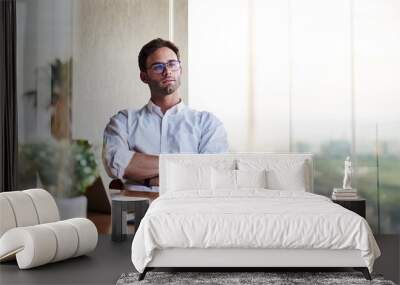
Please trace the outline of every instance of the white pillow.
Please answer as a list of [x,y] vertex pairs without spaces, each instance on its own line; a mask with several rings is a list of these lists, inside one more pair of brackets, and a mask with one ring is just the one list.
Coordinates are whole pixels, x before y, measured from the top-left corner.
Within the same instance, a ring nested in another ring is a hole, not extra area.
[[201,166],[194,166],[192,165],[188,166],[183,164],[169,163],[167,171],[168,175],[167,182],[167,187],[168,191],[181,191],[197,189],[211,189],[211,167]]
[[267,188],[267,173],[266,169],[261,169],[263,170],[236,170],[237,180],[237,188]]
[[236,190],[236,170],[226,169],[220,169],[212,168],[211,173],[212,189],[214,190],[223,189],[228,190],[226,189],[232,190]]
[[212,190],[237,190],[241,188],[267,188],[267,172],[265,169],[261,170],[240,170],[218,169],[212,168],[211,172]]
[[267,189],[280,190],[306,191],[307,185],[305,177],[306,177],[306,171],[307,171],[305,162],[302,160],[297,160],[277,159],[273,160],[259,159],[239,159],[238,162],[238,168],[241,170],[253,170],[251,171],[266,169],[267,171]]
[[274,169],[267,172],[268,188],[275,190],[285,190],[302,191],[306,191],[305,184],[304,165],[296,168],[283,169],[281,170]]

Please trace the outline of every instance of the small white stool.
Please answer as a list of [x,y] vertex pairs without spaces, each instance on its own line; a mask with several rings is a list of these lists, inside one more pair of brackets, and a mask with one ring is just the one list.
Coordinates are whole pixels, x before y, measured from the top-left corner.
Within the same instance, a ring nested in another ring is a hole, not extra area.
[[122,241],[126,239],[127,235],[127,222],[128,212],[134,211],[134,218],[135,232],[138,228],[140,223],[146,212],[148,208],[150,203],[150,199],[142,197],[134,197],[121,195],[117,195],[112,197],[112,241]]

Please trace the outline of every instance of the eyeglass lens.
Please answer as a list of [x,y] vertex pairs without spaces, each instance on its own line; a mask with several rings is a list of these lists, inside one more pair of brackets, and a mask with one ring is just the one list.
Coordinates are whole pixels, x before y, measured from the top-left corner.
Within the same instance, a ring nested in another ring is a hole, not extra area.
[[174,71],[178,70],[180,66],[180,62],[176,60],[172,60],[166,63],[160,63],[154,64],[151,66],[151,70],[156,73],[161,73],[166,69],[164,68],[168,68],[173,71]]

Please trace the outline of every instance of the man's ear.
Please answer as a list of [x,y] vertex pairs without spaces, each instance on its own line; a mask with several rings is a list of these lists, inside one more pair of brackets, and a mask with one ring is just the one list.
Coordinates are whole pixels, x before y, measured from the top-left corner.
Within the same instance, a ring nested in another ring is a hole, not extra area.
[[147,84],[149,80],[148,79],[148,75],[144,72],[141,71],[140,74],[140,78],[142,81],[143,82]]

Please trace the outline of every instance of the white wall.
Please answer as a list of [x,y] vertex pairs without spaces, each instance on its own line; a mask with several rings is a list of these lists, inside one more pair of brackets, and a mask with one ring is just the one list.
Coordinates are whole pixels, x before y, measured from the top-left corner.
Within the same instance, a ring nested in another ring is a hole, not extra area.
[[185,103],[189,105],[188,75],[189,77],[188,54],[188,0],[168,0],[173,6],[173,11],[172,15],[170,15],[173,19],[173,37],[171,40],[179,47],[180,51],[181,60],[183,75],[179,91]]
[[156,37],[168,38],[168,1],[140,1],[124,0],[120,1],[98,0],[76,1],[77,17],[74,22],[76,26],[74,40],[75,45],[74,49],[73,108],[73,138],[86,138],[92,142],[97,143],[102,140],[103,130],[110,117],[119,110],[127,108],[140,108],[149,98],[147,86],[141,83],[139,76],[139,70],[137,62],[137,57],[140,49],[143,44]]

